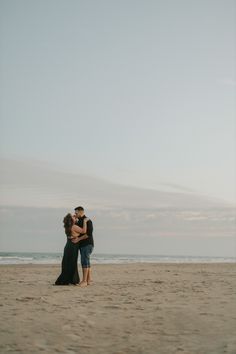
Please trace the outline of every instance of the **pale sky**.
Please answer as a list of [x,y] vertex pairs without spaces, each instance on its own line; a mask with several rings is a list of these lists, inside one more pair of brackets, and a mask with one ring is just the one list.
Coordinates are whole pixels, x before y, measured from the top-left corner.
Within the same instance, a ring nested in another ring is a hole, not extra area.
[[1,1],[1,153],[2,157],[47,161],[70,171],[86,173],[119,183],[148,188],[167,189],[175,185],[215,197],[235,202],[235,112],[236,81],[235,74],[235,1],[201,0],[160,1],[156,0],[135,1],[127,0],[123,1],[23,0]]

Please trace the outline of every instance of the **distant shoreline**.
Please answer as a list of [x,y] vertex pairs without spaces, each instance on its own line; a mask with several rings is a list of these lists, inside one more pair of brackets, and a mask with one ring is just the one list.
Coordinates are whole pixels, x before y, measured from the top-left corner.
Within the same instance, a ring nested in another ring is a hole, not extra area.
[[[179,266],[177,265],[183,266],[202,265],[211,266],[228,265],[232,265],[236,264],[236,261],[232,262],[177,262],[152,262],[154,263],[148,262],[143,262],[121,263],[108,263],[104,264],[104,263],[99,264],[95,263],[94,266],[98,267],[115,266],[113,267],[126,266],[142,266],[140,265],[149,266]],[[26,264],[0,264],[0,267],[6,268],[9,267],[14,267],[29,268],[33,267],[35,268],[39,267],[42,268],[46,268],[50,267],[57,268],[61,266],[61,264],[59,263],[50,264],[50,263],[37,264],[33,263],[28,263]],[[78,266],[80,266],[80,264],[78,261]]]

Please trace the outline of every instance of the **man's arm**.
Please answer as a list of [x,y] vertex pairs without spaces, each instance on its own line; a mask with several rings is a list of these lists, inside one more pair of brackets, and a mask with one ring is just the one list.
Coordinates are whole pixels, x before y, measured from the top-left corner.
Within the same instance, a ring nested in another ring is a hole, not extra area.
[[91,220],[89,219],[87,223],[87,232],[86,232],[88,236],[92,236],[93,228],[93,224]]
[[87,222],[87,233],[81,236],[79,236],[73,239],[72,241],[73,243],[77,243],[82,240],[89,238],[91,236],[92,236],[93,229],[93,225],[91,220],[89,219]]
[[76,237],[74,237],[71,241],[74,243],[78,243],[80,241],[88,238],[88,236],[89,235],[85,234],[84,235]]

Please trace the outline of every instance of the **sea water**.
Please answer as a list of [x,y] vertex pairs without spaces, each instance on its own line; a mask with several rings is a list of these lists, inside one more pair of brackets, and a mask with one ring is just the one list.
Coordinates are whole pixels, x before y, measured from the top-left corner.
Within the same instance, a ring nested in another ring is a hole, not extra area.
[[[236,262],[236,258],[232,257],[211,257],[203,256],[205,257],[195,256],[184,256],[162,255],[141,255],[107,254],[100,254],[94,252],[91,256],[91,260],[93,264],[116,264],[135,263],[139,262],[144,263],[223,263],[228,262],[232,263]],[[62,259],[63,254],[61,253],[31,252],[0,252],[0,265],[3,264],[60,264]]]

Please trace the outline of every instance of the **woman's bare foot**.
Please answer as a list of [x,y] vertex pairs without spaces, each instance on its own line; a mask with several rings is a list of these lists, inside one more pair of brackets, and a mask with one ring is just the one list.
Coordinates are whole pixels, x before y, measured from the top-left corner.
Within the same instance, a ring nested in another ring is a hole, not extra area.
[[86,287],[88,285],[87,282],[83,281],[82,280],[79,284],[80,287]]

